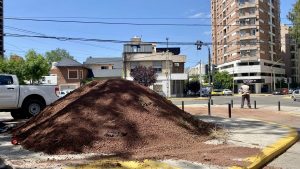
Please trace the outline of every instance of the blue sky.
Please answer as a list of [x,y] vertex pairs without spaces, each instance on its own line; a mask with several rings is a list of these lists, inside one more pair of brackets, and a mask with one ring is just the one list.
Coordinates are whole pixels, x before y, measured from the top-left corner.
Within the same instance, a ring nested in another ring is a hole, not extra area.
[[[4,17],[15,17],[22,18],[27,17],[39,19],[81,20],[88,21],[113,22],[150,23],[204,24],[210,24],[210,0],[25,0],[4,0]],[[103,39],[128,40],[134,36],[141,36],[143,41],[166,41],[167,36],[170,42],[195,42],[198,40],[205,42],[211,42],[211,26],[205,26],[140,26],[118,25],[90,24],[60,23],[18,21],[5,19],[5,33],[31,34],[27,32],[16,31],[16,28],[44,34],[50,36],[80,37],[84,38]],[[88,56],[99,57],[121,57],[123,47],[122,44],[87,42],[75,42],[28,38],[5,37],[5,44],[6,55],[15,54],[22,56],[31,48],[42,54],[47,51],[59,48],[66,49],[78,61],[83,62]],[[187,61],[186,66],[193,66],[200,60],[207,63],[207,47],[198,52],[195,46],[179,46],[181,49],[181,53],[187,55]],[[281,19],[282,23],[288,23],[285,17],[287,13],[292,7],[296,0],[281,0]]]

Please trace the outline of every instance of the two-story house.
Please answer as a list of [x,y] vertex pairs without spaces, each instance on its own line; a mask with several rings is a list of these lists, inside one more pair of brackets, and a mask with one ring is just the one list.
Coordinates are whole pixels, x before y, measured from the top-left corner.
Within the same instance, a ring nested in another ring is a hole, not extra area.
[[67,58],[63,58],[62,60],[56,63],[53,63],[50,72],[50,74],[58,76],[57,77],[57,85],[59,86],[59,90],[72,90],[77,88],[81,86],[83,80],[87,79],[89,75],[89,69],[85,67],[84,66],[84,65],[72,59]]
[[94,79],[100,80],[107,79],[111,79],[122,78],[123,59],[120,57],[114,57],[98,58],[88,57],[84,63],[85,67],[86,67],[92,70],[94,77]]
[[163,96],[170,97],[179,97],[183,96],[184,90],[184,83],[187,79],[187,75],[184,71],[184,66],[186,59],[186,55],[180,55],[180,48],[157,48],[155,43],[150,43],[142,42],[140,37],[133,37],[130,43],[124,44],[123,55],[124,64],[123,68],[124,72],[124,78],[128,80],[133,80],[129,73],[136,67],[140,65],[148,67],[152,67],[156,70],[157,74],[157,82],[153,85],[149,87]]

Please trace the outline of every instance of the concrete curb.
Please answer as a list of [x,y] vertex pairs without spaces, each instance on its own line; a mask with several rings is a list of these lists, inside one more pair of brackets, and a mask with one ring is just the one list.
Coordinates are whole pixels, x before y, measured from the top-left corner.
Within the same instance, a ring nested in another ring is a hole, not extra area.
[[166,163],[162,162],[149,160],[139,161],[126,161],[110,159],[106,159],[108,160],[98,160],[92,163],[86,164],[87,165],[70,166],[63,168],[66,169],[98,169],[115,168],[134,169],[153,169],[157,168],[162,169],[179,169],[178,167],[174,167]]
[[[289,148],[295,143],[298,141],[299,137],[297,130],[288,126],[282,125],[278,125],[282,127],[290,130],[288,135],[285,136],[281,138],[274,143],[264,148],[261,152],[261,153],[255,156],[249,157],[243,160],[251,163],[250,165],[245,168],[250,169],[257,169],[261,168],[278,156],[284,152]],[[229,167],[229,169],[242,169],[242,167],[234,166],[233,167]],[[273,123],[271,124],[275,124],[277,123]]]

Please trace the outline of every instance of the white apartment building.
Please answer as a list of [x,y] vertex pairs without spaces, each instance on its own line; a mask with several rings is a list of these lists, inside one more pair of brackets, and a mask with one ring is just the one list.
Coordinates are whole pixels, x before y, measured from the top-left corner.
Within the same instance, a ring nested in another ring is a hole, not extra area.
[[123,68],[124,72],[124,78],[128,80],[134,80],[130,75],[131,70],[140,65],[148,67],[152,67],[156,70],[157,74],[157,82],[153,85],[149,87],[163,96],[170,97],[182,97],[184,93],[184,83],[187,79],[187,75],[184,71],[184,66],[186,59],[186,55],[180,55],[180,48],[157,48],[155,44],[142,42],[140,37],[133,37],[130,43],[124,44],[123,57],[124,64]]

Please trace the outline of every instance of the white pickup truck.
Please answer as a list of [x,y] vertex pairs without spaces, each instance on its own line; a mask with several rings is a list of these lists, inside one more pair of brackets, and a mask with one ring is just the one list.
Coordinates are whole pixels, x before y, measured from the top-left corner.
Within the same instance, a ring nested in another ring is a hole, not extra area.
[[50,104],[55,101],[59,98],[57,94],[58,90],[58,86],[35,85],[19,85],[18,79],[16,75],[4,74],[0,74],[0,111],[6,111],[11,112],[11,114],[14,119],[27,118],[33,116],[37,114],[45,108],[45,106]]

